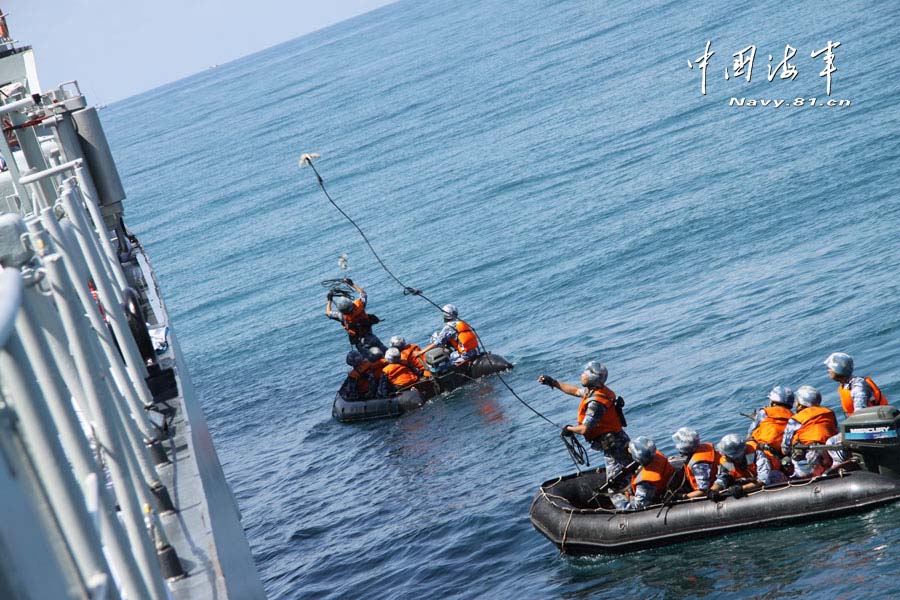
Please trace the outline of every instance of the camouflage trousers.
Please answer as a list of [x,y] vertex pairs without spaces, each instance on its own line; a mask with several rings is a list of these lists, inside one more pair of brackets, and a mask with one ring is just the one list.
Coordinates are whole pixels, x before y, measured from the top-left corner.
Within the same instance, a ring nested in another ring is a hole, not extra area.
[[591,444],[591,449],[602,452],[604,455],[606,467],[607,480],[615,479],[632,461],[628,448],[630,440],[629,436],[623,431],[618,432],[606,433],[601,435],[593,440]]

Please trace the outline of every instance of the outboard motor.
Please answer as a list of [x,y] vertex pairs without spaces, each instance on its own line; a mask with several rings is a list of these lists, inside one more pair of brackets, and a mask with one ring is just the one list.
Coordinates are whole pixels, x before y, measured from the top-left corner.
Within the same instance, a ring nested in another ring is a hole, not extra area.
[[860,458],[863,465],[869,471],[900,479],[900,410],[890,405],[858,409],[841,424],[841,433],[843,444],[851,450],[856,458]]
[[442,371],[450,360],[449,352],[444,347],[436,347],[424,353],[424,360],[432,372],[438,372]]

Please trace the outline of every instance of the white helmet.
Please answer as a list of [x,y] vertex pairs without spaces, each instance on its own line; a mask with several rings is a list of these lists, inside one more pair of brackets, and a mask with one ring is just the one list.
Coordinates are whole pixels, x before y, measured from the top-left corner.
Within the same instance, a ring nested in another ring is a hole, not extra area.
[[848,377],[852,375],[854,366],[853,358],[848,354],[841,352],[835,352],[828,356],[824,363],[828,369],[832,371],[839,376]]
[[400,362],[400,351],[397,347],[388,348],[384,355],[386,362],[391,363],[396,363]]
[[776,386],[768,393],[768,398],[771,403],[777,404],[788,407],[792,407],[794,403],[795,397],[791,388],[784,386]]
[[408,345],[404,337],[397,335],[390,337],[389,345],[394,348],[401,349],[405,348]]
[[672,438],[675,444],[676,450],[679,454],[686,455],[692,453],[700,443],[700,437],[697,431],[687,427],[682,427],[676,431]]
[[797,403],[804,407],[817,406],[821,405],[822,399],[820,392],[812,386],[804,385],[797,389],[795,393],[795,399]]
[[334,303],[338,311],[343,314],[348,314],[352,311],[353,303],[349,298],[343,297],[335,298]]
[[582,375],[586,376],[587,385],[592,388],[598,388],[605,384],[608,377],[608,371],[606,366],[598,361],[591,361],[585,365]]
[[637,461],[640,465],[645,466],[651,462],[656,453],[657,449],[655,443],[652,439],[642,436],[630,441],[628,448],[633,460]]
[[456,306],[452,304],[445,304],[442,308],[443,317],[444,321],[454,320],[458,318],[458,310]]
[[746,452],[746,443],[744,438],[737,434],[728,434],[722,438],[718,445],[718,451],[730,459],[735,460],[744,456]]

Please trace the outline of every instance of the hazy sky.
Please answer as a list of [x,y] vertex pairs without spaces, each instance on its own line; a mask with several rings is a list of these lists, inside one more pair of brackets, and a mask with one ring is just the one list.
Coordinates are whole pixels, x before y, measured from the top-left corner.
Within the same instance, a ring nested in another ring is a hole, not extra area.
[[77,79],[91,104],[109,103],[200,71],[214,64],[221,64],[388,4],[394,0],[254,0],[243,2],[232,0],[0,0],[0,5],[7,14],[11,37],[34,47],[41,85],[46,90],[64,81]]

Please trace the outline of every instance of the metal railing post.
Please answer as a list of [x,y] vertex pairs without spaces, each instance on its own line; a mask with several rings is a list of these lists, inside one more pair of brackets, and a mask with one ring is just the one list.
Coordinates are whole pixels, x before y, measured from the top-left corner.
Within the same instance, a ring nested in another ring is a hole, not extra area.
[[[100,539],[85,506],[79,485],[68,467],[68,461],[47,406],[43,403],[41,390],[37,382],[41,378],[52,378],[49,366],[52,362],[47,345],[31,320],[26,300],[17,316],[15,330],[0,353],[0,365],[4,386],[4,395],[12,404],[18,417],[31,458],[40,476],[50,504],[60,522],[66,524],[62,531],[86,587],[92,582],[103,582],[112,580],[111,574],[102,553]],[[4,269],[0,289],[15,290],[21,295],[22,279],[17,270]],[[113,586],[110,591],[115,599],[118,595]],[[39,370],[33,371],[32,364]]]

